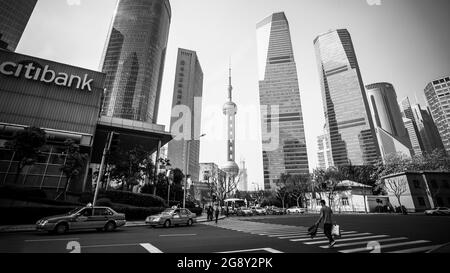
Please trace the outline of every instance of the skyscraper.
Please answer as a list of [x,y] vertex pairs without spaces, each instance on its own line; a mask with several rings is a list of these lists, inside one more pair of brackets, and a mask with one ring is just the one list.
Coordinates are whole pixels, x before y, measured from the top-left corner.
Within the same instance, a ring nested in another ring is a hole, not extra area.
[[[178,168],[190,175],[193,182],[199,182],[199,166],[200,144],[199,138],[200,136],[201,110],[201,100],[203,92],[203,72],[197,55],[195,51],[184,49],[178,49],[178,54],[174,87],[173,102],[173,107],[180,105],[186,106],[190,110],[190,131],[185,134],[184,130],[189,130],[188,128],[183,128],[183,134],[190,137],[181,139],[174,139],[168,145],[168,156],[173,168]],[[172,117],[171,122],[171,128],[181,117]]]
[[157,123],[158,109],[166,51],[171,17],[171,8],[168,0],[119,0],[106,48],[104,54],[102,71],[107,74],[105,85],[105,94],[102,115],[106,116],[152,123]]
[[11,51],[15,51],[20,40],[31,16],[37,2],[37,0],[0,0],[0,48],[5,49]]
[[352,41],[349,32],[345,29],[339,29],[330,31],[317,37],[314,42],[319,69],[327,130],[329,134],[333,162],[335,166],[339,166],[348,164],[359,165],[367,165],[375,163],[378,159],[380,154],[373,123],[371,117],[368,103],[356,56]]
[[289,24],[283,11],[269,16],[257,24],[258,59],[259,65],[259,86],[261,113],[263,152],[264,184],[265,190],[275,189],[281,174],[285,173],[294,174],[302,174],[309,173],[309,168],[305,136],[302,110],[298,78],[291,40]]
[[245,160],[241,160],[240,172],[239,174],[240,178],[239,179],[238,190],[241,191],[248,191],[248,176],[247,171],[246,164]]
[[419,133],[424,147],[423,147],[425,152],[430,153],[436,149],[444,150],[444,146],[438,130],[432,118],[428,108],[423,110],[419,104],[415,104],[412,109]]
[[447,153],[450,153],[450,77],[442,77],[444,78],[437,79],[429,83],[424,90],[426,99],[428,103],[431,113],[439,132],[444,146]]
[[411,144],[407,130],[404,125],[401,112],[397,100],[397,96],[394,87],[389,83],[377,83],[366,86],[369,104],[377,136],[378,142],[383,159],[390,154],[402,153],[408,156],[411,156],[412,150]]
[[[405,126],[407,128],[411,144],[412,145],[413,155],[422,155],[424,150],[424,148],[417,125],[411,105],[408,97],[407,97],[400,101],[400,106],[402,114],[403,119],[404,117]],[[405,120],[406,117],[407,120]]]
[[318,168],[323,169],[327,169],[333,165],[331,154],[331,152],[328,135],[326,132],[322,135],[318,136],[317,140],[318,144]]

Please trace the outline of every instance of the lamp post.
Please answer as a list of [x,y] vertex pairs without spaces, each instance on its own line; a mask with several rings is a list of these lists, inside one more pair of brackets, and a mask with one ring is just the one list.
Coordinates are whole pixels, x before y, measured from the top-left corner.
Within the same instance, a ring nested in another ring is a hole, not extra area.
[[[187,181],[189,173],[189,166],[190,148],[190,142],[193,140],[187,140],[186,142],[187,148],[186,163],[186,167],[185,169],[186,171],[184,183],[183,203],[183,208],[185,208],[186,202],[186,193]],[[197,138],[199,139],[203,137],[207,135],[206,134],[202,134],[202,135]]]

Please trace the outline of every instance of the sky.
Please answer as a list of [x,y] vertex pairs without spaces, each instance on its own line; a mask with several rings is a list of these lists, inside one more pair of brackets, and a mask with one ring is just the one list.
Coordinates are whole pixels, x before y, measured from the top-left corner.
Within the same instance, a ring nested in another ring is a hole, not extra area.
[[[248,182],[250,189],[263,186],[262,147],[259,114],[258,65],[257,60],[256,23],[274,12],[284,11],[289,21],[301,95],[310,170],[317,166],[317,136],[322,134],[324,122],[323,107],[317,63],[313,43],[315,37],[332,29],[347,28],[352,36],[364,84],[379,82],[389,82],[394,85],[399,101],[408,95],[413,103],[417,102],[425,106],[423,91],[428,82],[450,74],[450,11],[450,1],[446,0],[220,0],[171,0],[172,17],[159,111],[158,124],[166,125],[166,131],[170,130],[170,117],[178,47],[196,51],[204,73],[202,123],[202,133],[207,135],[201,139],[200,162],[214,162],[222,166],[226,161],[226,147],[225,118],[221,109],[227,98],[228,68],[231,61],[234,88],[233,99],[238,106],[237,123],[236,160],[245,159],[248,170]],[[117,0],[39,0],[16,52],[99,71],[101,57]]]

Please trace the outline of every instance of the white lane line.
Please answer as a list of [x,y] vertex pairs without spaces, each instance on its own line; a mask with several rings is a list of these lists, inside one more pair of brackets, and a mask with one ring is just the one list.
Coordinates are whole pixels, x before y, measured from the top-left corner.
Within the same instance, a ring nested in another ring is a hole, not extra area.
[[426,251],[442,246],[443,245],[435,245],[431,246],[421,247],[415,248],[402,250],[389,252],[387,253],[412,253]]
[[239,250],[233,251],[221,252],[217,252],[223,254],[230,253],[234,253],[251,252],[260,251],[262,250],[271,253],[283,253],[283,252],[270,248],[258,248],[260,249],[255,249]]
[[[299,234],[298,236],[294,234],[290,235],[288,235],[279,237],[279,240],[280,239],[284,239],[305,238],[310,238],[310,235],[306,234]],[[341,233],[343,237],[348,236],[350,234],[358,233],[355,231],[349,231],[347,232],[341,232]],[[319,236],[315,238],[327,238],[324,236]],[[277,237],[279,236],[268,236],[271,237]]]
[[25,242],[45,242],[49,241],[47,242],[54,241],[71,241],[78,240],[81,238],[60,238],[56,239],[47,239],[31,240],[25,240]]
[[[363,244],[366,244],[374,240],[365,240],[363,241],[350,243],[338,244],[334,245],[333,248],[335,248],[351,246]],[[406,240],[409,238],[405,237],[400,237],[396,238],[391,238],[387,239],[375,240],[378,242],[384,242],[395,241]],[[328,244],[327,246],[319,246],[322,248],[329,248]]]
[[276,231],[269,231],[268,233],[267,229],[265,232],[258,232],[258,234],[265,235],[273,235],[284,234],[297,233],[301,232],[305,233],[308,231],[306,230],[290,230],[282,231],[284,230]]
[[141,243],[140,245],[148,251],[148,252],[153,253],[163,253],[163,252],[151,244],[147,243]]
[[198,234],[169,234],[167,235],[160,235],[160,237],[174,237],[189,236],[195,236]]
[[[424,240],[416,240],[418,241],[413,241],[402,243],[391,244],[385,245],[381,245],[381,248],[382,250],[386,248],[401,246],[407,245],[418,244],[428,243],[430,241]],[[358,252],[367,251],[370,250],[364,247],[365,248],[360,248],[345,250],[340,251],[338,252],[345,253],[351,253]]]
[[116,247],[120,247],[131,246],[135,246],[139,244],[137,243],[133,243],[135,244],[118,244],[102,245],[95,245],[83,246],[80,247],[84,248],[99,248]]
[[[339,242],[344,241],[352,241],[366,239],[370,239],[381,238],[390,237],[387,235],[377,235],[373,236],[357,237],[356,238],[338,239],[335,240]],[[326,240],[322,240],[324,241],[310,242],[309,242],[304,243],[308,245],[319,244],[327,243],[330,241]]]
[[[310,241],[314,241],[326,239],[328,238],[325,236],[318,236],[320,237],[316,237],[313,239],[309,238],[311,237],[306,238],[296,239],[292,239],[289,241],[297,242]],[[365,236],[373,234],[371,233],[357,233],[359,234],[354,234],[342,235],[342,237],[350,237]]]
[[289,236],[306,236],[309,234],[306,232],[297,232],[293,233],[281,233],[266,235],[268,234],[259,234],[259,235],[271,237],[278,237],[282,236],[280,237]]

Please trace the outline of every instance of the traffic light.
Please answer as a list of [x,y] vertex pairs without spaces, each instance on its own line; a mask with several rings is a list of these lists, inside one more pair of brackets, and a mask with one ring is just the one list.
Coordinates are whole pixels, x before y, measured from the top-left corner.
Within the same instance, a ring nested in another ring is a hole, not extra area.
[[109,151],[110,152],[112,153],[117,151],[118,149],[119,151],[120,143],[120,134],[113,132],[111,133],[111,137]]

